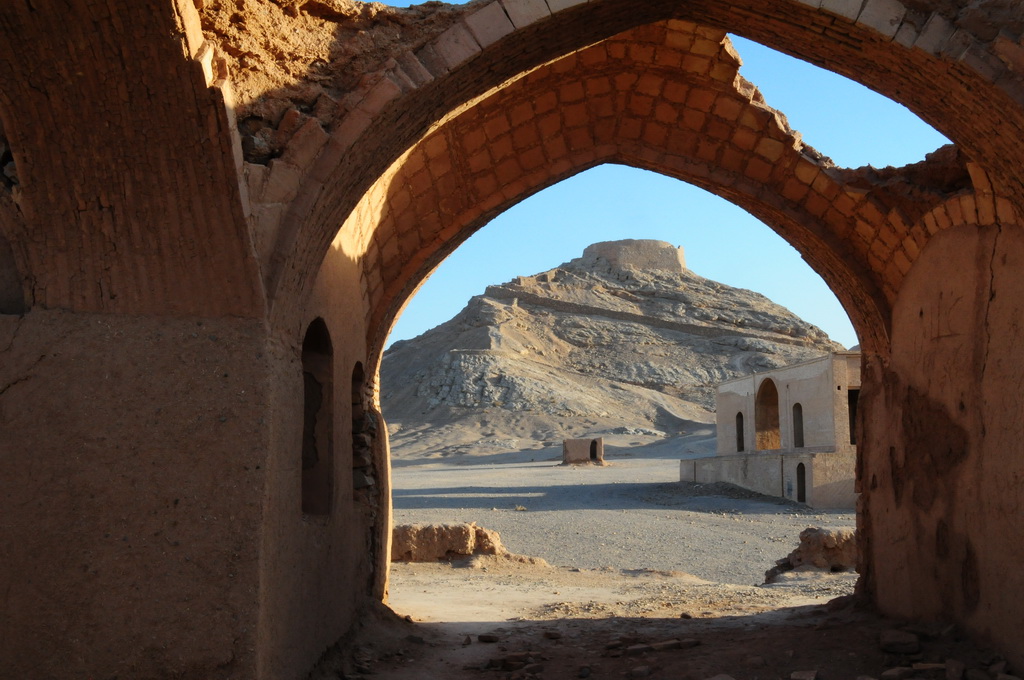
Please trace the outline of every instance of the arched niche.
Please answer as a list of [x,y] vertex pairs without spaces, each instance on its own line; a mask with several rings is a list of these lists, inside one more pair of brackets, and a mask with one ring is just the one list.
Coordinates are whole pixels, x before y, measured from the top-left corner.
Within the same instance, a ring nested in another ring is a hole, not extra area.
[[310,515],[330,515],[333,497],[333,456],[334,452],[333,401],[333,347],[328,329],[323,319],[318,318],[309,324],[302,343],[303,407],[303,428],[301,452],[302,513]]
[[775,382],[769,378],[765,378],[758,388],[755,400],[755,449],[760,450],[776,450],[781,448],[780,414],[779,409],[779,393]]

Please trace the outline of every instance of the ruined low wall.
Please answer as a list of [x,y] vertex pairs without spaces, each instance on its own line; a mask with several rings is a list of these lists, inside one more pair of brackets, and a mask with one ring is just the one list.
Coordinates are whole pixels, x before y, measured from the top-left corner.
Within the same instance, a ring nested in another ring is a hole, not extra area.
[[782,471],[782,456],[778,454],[759,453],[747,455],[721,456],[681,461],[681,480],[702,483],[727,482],[762,494],[781,497],[784,493]]
[[392,533],[391,561],[429,562],[477,554],[492,555],[505,555],[507,551],[501,542],[499,532],[480,527],[473,523],[459,523],[455,524],[416,524],[395,526]]

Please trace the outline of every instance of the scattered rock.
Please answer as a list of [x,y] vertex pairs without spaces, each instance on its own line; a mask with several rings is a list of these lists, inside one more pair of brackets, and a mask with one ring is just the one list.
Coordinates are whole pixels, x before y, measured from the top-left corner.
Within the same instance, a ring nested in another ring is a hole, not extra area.
[[920,651],[920,642],[918,636],[912,633],[900,630],[890,630],[883,631],[880,635],[879,644],[881,650],[885,652],[904,654],[913,654]]
[[790,674],[791,680],[817,680],[818,672],[817,670],[805,670],[803,671],[795,671]]
[[914,672],[913,668],[904,666],[900,666],[898,667],[890,668],[882,672],[880,679],[883,680],[902,680],[911,676]]
[[500,639],[498,635],[492,634],[478,634],[478,641],[485,643],[497,643]]
[[967,666],[961,660],[949,658],[951,659],[946,659],[946,680],[962,680]]
[[997,676],[1001,674],[1005,674],[1008,665],[1005,660],[1001,659],[991,664],[990,664],[987,670],[992,675]]
[[682,648],[682,641],[678,639],[672,639],[649,644],[652,651],[661,651],[673,649],[678,649]]
[[650,676],[652,672],[652,668],[649,666],[639,666],[631,669],[627,674],[627,678],[644,678]]

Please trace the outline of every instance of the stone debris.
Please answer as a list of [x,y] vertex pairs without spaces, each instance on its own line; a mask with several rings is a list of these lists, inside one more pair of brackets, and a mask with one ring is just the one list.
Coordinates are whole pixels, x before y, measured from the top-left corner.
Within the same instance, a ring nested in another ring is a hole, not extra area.
[[886,630],[881,632],[879,640],[879,645],[881,650],[886,652],[902,654],[914,654],[920,651],[920,641],[917,635],[906,631],[898,630]]
[[792,680],[817,680],[818,674],[818,670],[805,670],[801,671],[795,671],[791,673],[790,678]]

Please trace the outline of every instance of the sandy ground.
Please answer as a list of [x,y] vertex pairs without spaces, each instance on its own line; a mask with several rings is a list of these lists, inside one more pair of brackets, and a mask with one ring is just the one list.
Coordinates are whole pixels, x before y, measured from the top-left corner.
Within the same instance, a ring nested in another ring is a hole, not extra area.
[[679,459],[709,453],[714,442],[704,433],[671,439],[612,437],[606,439],[606,466],[561,466],[561,447],[461,457],[454,461],[395,465],[393,472],[394,524],[471,522],[499,532],[506,547],[513,552],[542,558],[554,565],[581,568],[649,569],[685,572],[710,581],[748,585],[762,584],[765,571],[796,547],[800,531],[809,526],[834,527],[856,525],[853,512],[815,511],[799,504],[749,493],[723,494],[722,488],[679,484]]
[[796,547],[799,531],[809,526],[853,526],[854,516],[848,512],[819,512],[788,502],[724,488],[678,483],[678,459],[709,451],[706,436],[685,438],[610,441],[606,449],[607,467],[562,467],[558,450],[508,451],[412,464],[397,461],[394,470],[395,523],[472,522],[499,531],[507,549],[542,561],[480,556],[444,563],[392,565],[389,607],[366,621],[360,636],[310,678],[374,678],[394,680],[494,678],[504,680],[580,678],[650,678],[704,680],[724,673],[737,680],[793,677],[794,672],[812,671],[818,680],[877,678],[888,668],[907,666],[899,678],[947,678],[947,659],[954,675],[959,666],[987,668],[999,658],[972,646],[956,629],[938,624],[910,629],[921,645],[917,652],[889,652],[879,643],[884,631],[908,627],[863,609],[852,596],[856,573],[788,572],[779,583],[763,586],[764,571]]

